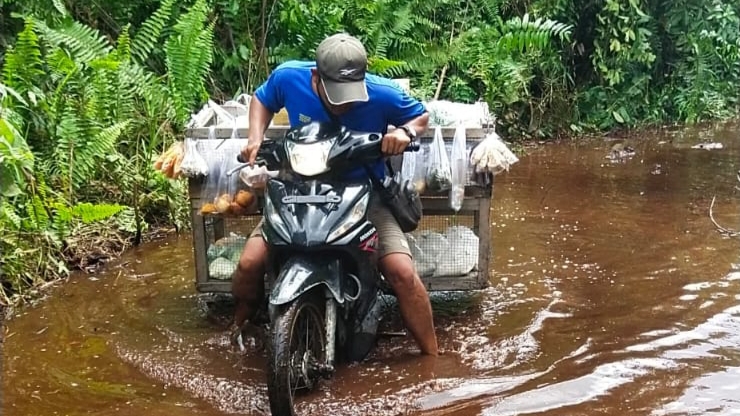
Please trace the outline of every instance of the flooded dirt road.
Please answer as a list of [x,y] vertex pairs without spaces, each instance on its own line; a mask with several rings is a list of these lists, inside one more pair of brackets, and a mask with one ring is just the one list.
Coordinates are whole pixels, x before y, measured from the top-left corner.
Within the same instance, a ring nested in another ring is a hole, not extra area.
[[[368,361],[340,369],[336,376],[299,404],[303,415],[631,415],[740,414],[740,240],[721,235],[710,220],[708,209],[715,195],[714,219],[723,226],[740,230],[740,195],[736,173],[740,167],[740,128],[734,124],[705,129],[685,130],[628,142],[637,151],[634,157],[615,162],[606,158],[614,142],[546,145],[520,160],[511,172],[497,177],[492,215],[494,258],[490,289],[464,296],[435,299],[436,324],[444,354],[437,359],[419,358],[410,338],[384,337]],[[77,275],[38,306],[18,312],[8,323],[2,373],[4,415],[267,415],[263,354],[253,350],[245,356],[230,352],[220,323],[207,319],[195,293],[190,237],[174,237],[139,247],[98,275]],[[691,149],[704,140],[723,144],[723,149]]]

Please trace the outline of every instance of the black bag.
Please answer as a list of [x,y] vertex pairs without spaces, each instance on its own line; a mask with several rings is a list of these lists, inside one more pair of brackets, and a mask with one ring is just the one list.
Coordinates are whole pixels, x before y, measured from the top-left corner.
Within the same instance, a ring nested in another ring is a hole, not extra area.
[[[385,161],[391,175],[386,177],[382,182],[376,177],[371,169],[365,166],[366,171],[383,202],[389,209],[401,228],[402,232],[407,233],[413,231],[417,228],[422,216],[422,206],[420,197],[412,181],[407,180],[403,181],[399,172],[395,174],[390,162]],[[318,97],[329,119],[336,124],[341,124],[340,120],[334,115],[329,110],[321,98]]]
[[397,221],[402,231],[406,233],[413,231],[417,228],[423,214],[423,209],[420,196],[414,184],[411,180],[402,180],[400,172],[394,174],[388,162],[388,166],[391,171],[390,176],[386,176],[382,182],[376,178],[371,169],[365,167],[382,201],[388,208]]

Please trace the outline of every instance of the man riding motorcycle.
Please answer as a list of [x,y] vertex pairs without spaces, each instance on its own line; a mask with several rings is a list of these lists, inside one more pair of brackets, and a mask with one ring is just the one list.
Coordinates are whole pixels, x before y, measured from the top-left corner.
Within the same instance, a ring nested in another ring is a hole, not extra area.
[[[267,128],[274,114],[285,107],[292,127],[313,121],[337,121],[351,130],[387,132],[387,125],[398,126],[383,136],[381,149],[385,155],[400,155],[417,134],[427,129],[428,115],[423,104],[407,95],[391,80],[367,73],[367,54],[360,40],[346,34],[337,34],[324,39],[316,49],[316,62],[289,61],[278,66],[257,90],[250,103],[248,144],[242,151],[242,158],[253,164]],[[397,298],[403,322],[415,339],[423,355],[438,355],[438,349],[429,296],[415,269],[407,241],[397,222],[389,210],[378,197],[372,197],[368,216],[378,231],[378,268],[392,288]],[[248,319],[253,319],[264,296],[264,277],[268,247],[261,235],[261,222],[251,234],[242,252],[238,266],[232,277],[232,293],[236,302],[236,308],[231,330],[234,335],[239,333]],[[381,179],[385,174],[384,160],[378,160],[369,172],[362,166],[350,172],[347,179],[360,179],[371,173]]]

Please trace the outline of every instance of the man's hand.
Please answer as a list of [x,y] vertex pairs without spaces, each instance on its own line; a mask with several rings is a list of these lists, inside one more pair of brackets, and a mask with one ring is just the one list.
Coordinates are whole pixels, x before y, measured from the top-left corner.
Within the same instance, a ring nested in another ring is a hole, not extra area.
[[241,154],[242,158],[250,164],[250,166],[254,166],[256,159],[257,153],[262,143],[262,139],[257,139],[249,138],[247,146],[246,146],[241,150]]
[[406,148],[409,144],[411,140],[403,129],[395,129],[388,133],[383,137],[382,142],[382,153],[389,155],[395,155],[403,153]]

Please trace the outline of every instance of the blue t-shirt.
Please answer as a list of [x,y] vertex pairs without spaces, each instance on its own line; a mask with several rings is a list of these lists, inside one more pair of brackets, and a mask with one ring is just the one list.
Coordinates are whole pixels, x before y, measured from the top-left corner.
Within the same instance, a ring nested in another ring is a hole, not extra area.
[[[254,95],[266,108],[274,113],[285,107],[292,127],[314,121],[327,122],[331,120],[323,107],[319,97],[313,90],[311,82],[311,69],[316,67],[315,62],[289,61],[280,65],[272,72],[267,81],[258,88]],[[341,124],[352,130],[385,133],[389,124],[400,126],[423,114],[426,110],[422,103],[408,95],[393,81],[367,73],[366,80],[369,102],[355,103],[348,112],[338,117]],[[377,178],[383,178],[385,170],[383,161],[379,160],[373,168]],[[365,177],[366,173],[363,167],[348,173],[348,179],[355,179]]]

